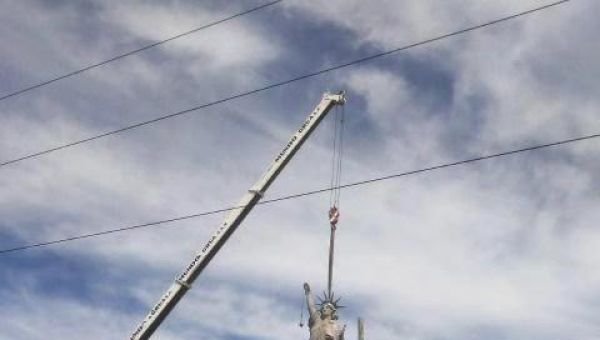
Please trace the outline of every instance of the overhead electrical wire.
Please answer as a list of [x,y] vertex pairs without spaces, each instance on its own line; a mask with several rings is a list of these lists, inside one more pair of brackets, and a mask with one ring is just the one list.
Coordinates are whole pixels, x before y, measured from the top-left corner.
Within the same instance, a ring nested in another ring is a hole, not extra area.
[[189,113],[220,104],[236,99],[252,95],[275,88],[330,72],[362,63],[427,44],[480,29],[511,20],[565,3],[572,0],[562,0],[504,17],[435,37],[375,54],[331,67],[321,69],[317,71],[283,81],[275,83],[249,91],[236,94],[214,101],[173,113],[165,115],[110,131],[55,147],[47,149],[10,160],[1,162],[0,167],[34,158],[57,151],[68,148],[119,133]]
[[[261,201],[256,204],[263,205],[327,192],[370,184],[382,181],[394,179],[467,164],[521,153],[531,151],[593,139],[600,137],[600,133],[594,134],[537,145],[503,152],[480,156],[463,160],[431,166],[381,177],[373,178],[347,184],[294,194]],[[54,240],[28,244],[16,247],[4,249],[0,250],[0,254],[4,254],[63,243],[73,241],[116,233],[128,231],[174,222],[225,212],[236,209],[243,208],[243,205],[208,211],[157,221],[111,229],[98,232],[85,234]]]
[[87,66],[56,77],[18,90],[4,95],[0,96],[0,101],[46,86],[53,83],[88,71],[115,61],[138,53],[158,46],[177,39],[197,32],[226,22],[245,15],[267,8],[283,1],[284,0],[276,0],[238,13],[210,23],[201,26],[165,39],[144,46],[116,56]]

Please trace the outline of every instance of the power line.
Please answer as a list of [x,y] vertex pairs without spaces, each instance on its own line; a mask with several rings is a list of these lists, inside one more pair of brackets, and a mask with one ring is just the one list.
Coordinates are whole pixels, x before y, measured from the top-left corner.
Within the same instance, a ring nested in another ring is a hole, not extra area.
[[147,50],[174,40],[197,32],[226,22],[234,19],[268,7],[276,4],[284,0],[276,0],[244,11],[230,16],[190,30],[176,35],[166,39],[158,41],[136,49],[99,62],[48,80],[30,86],[2,96],[0,97],[0,101],[13,97],[50,84],[88,71],[115,61],[138,53]]
[[560,1],[494,20],[481,24],[428,39],[369,56],[358,59],[331,67],[322,69],[314,72],[252,90],[227,97],[218,100],[193,107],[188,109],[165,115],[149,120],[141,122],[76,141],[30,154],[0,163],[0,167],[30,159],[102,138],[161,121],[220,104],[236,99],[252,95],[275,88],[330,72],[362,63],[420,46],[435,42],[444,39],[463,34],[507,21],[555,6],[571,1],[571,0]]
[[[346,184],[335,187],[331,187],[289,195],[262,201],[256,204],[262,205],[328,192],[338,189],[343,189],[370,184],[382,181],[434,171],[452,167],[505,156],[557,146],[587,140],[594,139],[600,137],[600,133],[538,145],[532,146],[514,150],[476,157],[450,163],[446,163],[433,166],[365,180]],[[10,248],[0,250],[0,254],[4,254],[73,241],[143,228],[205,216],[225,212],[236,209],[242,208],[245,206],[236,206],[225,208],[209,211],[141,224],[116,228],[94,233],[85,234],[59,239],[37,243],[26,244],[26,245]]]

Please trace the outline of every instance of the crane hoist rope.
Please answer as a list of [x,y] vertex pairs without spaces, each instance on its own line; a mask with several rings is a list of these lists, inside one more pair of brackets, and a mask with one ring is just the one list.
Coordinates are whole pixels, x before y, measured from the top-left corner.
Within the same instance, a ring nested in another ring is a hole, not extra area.
[[339,201],[341,192],[340,188],[341,181],[343,160],[344,142],[345,105],[341,107],[336,106],[334,110],[334,127],[331,162],[331,173],[330,186],[331,190],[330,195],[330,207],[339,207]]
[[[328,302],[335,308],[339,308],[338,301],[334,300],[334,294],[332,290],[333,276],[333,259],[334,251],[335,231],[340,215],[339,211],[341,190],[340,188],[343,162],[343,142],[345,111],[345,105],[335,106],[333,117],[333,133],[332,148],[331,165],[330,188],[328,219],[331,232],[330,239],[329,255],[328,278],[328,290],[323,295],[319,304],[322,306]],[[299,326],[304,327],[304,308],[308,307],[304,298],[301,307]]]
[[328,269],[327,292],[325,296],[325,301],[337,305],[333,298],[333,271],[335,243],[335,235],[340,216],[340,202],[341,188],[340,190],[343,162],[344,141],[345,105],[340,108],[336,106],[334,116],[334,127],[332,153],[332,165],[330,185],[331,189],[330,196],[330,204],[328,213],[330,230],[330,236]]

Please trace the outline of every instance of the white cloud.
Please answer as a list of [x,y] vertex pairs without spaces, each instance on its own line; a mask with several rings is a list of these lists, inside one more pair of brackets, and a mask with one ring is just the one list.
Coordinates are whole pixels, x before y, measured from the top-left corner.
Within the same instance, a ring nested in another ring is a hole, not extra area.
[[[233,21],[206,29],[201,33],[188,36],[170,42],[168,47],[163,49],[164,52],[178,56],[182,54],[188,56],[199,72],[207,66],[221,70],[240,67],[256,67],[276,59],[280,53],[280,49],[273,39],[267,39],[264,32],[257,26],[242,20]],[[216,11],[180,3],[167,3],[158,6],[142,2],[135,3],[119,3],[115,5],[108,6],[108,11],[104,14],[107,21],[124,28],[127,32],[147,41],[156,41],[173,36],[221,19],[241,10],[235,9]]]
[[[336,257],[336,289],[344,298],[350,339],[354,336],[354,315],[366,317],[368,338],[438,339],[443,338],[495,339],[597,338],[595,297],[600,276],[594,251],[600,241],[593,224],[597,215],[595,143],[575,147],[563,147],[344,190]],[[336,73],[336,82],[346,85],[351,95],[347,109],[348,129],[344,179],[351,181],[433,165],[442,161],[595,131],[597,117],[595,47],[593,5],[579,1],[498,27],[415,50],[409,55],[450,73],[451,98],[442,108],[431,106],[420,85],[412,82],[409,70],[378,63]],[[119,136],[2,169],[0,205],[5,231],[26,241],[37,241],[233,205],[258,176],[303,118],[300,107],[263,96],[230,104]],[[161,49],[150,56],[140,56],[79,81],[51,92],[7,104],[0,131],[3,159],[21,155],[44,145],[91,135],[119,123],[153,115],[254,84],[265,66],[280,61],[291,41],[251,17],[209,30]],[[205,338],[220,339],[244,335],[261,338],[302,337],[307,333],[295,326],[302,281],[309,281],[317,291],[324,287],[328,233],[326,215],[328,198],[327,194],[256,208],[159,332],[161,339]],[[544,3],[479,1],[377,2],[289,2],[285,2],[290,20],[300,15],[321,25],[343,27],[355,37],[350,46],[388,48]],[[131,275],[132,285],[121,289],[130,298],[151,306],[223,216],[215,216],[158,228],[71,243],[53,249],[59,255],[111,263],[110,272]],[[14,293],[1,318],[0,335],[11,339],[72,338],[106,339],[123,337],[144,316],[138,311],[118,311],[112,303],[92,307],[76,297],[47,296],[27,285],[20,288],[0,287]],[[119,49],[110,40],[126,32],[130,41],[149,41],[179,32],[223,15],[227,10],[208,10],[179,2],[168,4],[116,4],[100,7],[101,22],[110,28],[98,46],[91,42],[83,54],[95,55],[100,48]],[[269,197],[325,187],[329,180],[331,126],[325,123],[272,187]],[[34,32],[39,26],[23,25],[22,42],[0,67],[14,68],[20,55],[36,50]],[[92,294],[120,289],[121,279],[92,288]],[[32,265],[18,271],[35,281],[43,279]],[[286,99],[306,90],[300,85],[277,93]],[[42,48],[51,60],[61,60],[62,50]],[[44,33],[51,37],[72,29],[60,25]],[[42,57],[26,60],[43,70]],[[313,98],[302,109],[311,107],[319,98]],[[51,11],[56,19],[69,15]]]

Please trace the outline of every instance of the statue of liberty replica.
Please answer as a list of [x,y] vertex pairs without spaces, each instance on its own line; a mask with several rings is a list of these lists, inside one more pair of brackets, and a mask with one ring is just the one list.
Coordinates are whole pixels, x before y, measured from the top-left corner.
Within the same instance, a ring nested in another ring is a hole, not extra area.
[[334,300],[334,295],[331,289],[332,283],[333,255],[335,233],[337,221],[339,217],[339,212],[335,206],[329,211],[331,230],[329,256],[328,291],[324,296],[319,303],[316,303],[315,298],[308,283],[304,283],[304,288],[309,318],[308,325],[310,332],[310,340],[344,340],[345,325],[339,324],[337,312],[342,306],[338,305],[339,299]]
[[335,301],[324,300],[319,304],[321,308],[318,308],[313,295],[308,284],[304,282],[304,287],[309,316],[308,325],[310,332],[310,340],[344,340],[345,325],[341,326],[338,322],[338,318],[337,311],[338,307]]

